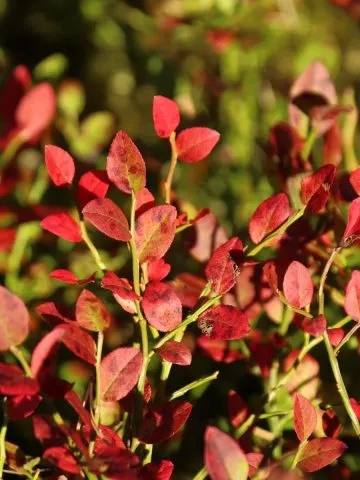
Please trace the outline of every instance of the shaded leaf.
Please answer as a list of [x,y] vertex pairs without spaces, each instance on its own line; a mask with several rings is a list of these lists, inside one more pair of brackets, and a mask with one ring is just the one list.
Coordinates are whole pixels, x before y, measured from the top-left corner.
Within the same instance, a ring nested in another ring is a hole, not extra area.
[[328,408],[323,412],[322,419],[322,425],[324,432],[327,437],[337,438],[339,436],[341,429],[341,424],[334,410],[330,408]]
[[111,321],[111,316],[104,303],[88,290],[84,289],[78,298],[76,305],[76,321],[81,327],[91,331],[99,332],[109,328]]
[[354,270],[351,275],[350,281],[348,283],[346,289],[344,308],[347,314],[353,319],[358,322],[360,322],[360,270]]
[[18,395],[9,397],[7,401],[7,412],[10,420],[15,421],[22,420],[32,415],[41,402],[42,398],[39,394],[32,395]]
[[21,369],[15,365],[0,363],[0,395],[10,395],[8,396],[17,395],[35,395],[39,390],[39,385],[36,380],[24,375]]
[[153,117],[154,127],[157,135],[161,138],[168,138],[172,132],[176,130],[180,122],[180,113],[177,104],[172,100],[162,96],[154,96],[153,103]]
[[249,414],[249,407],[240,395],[234,390],[230,390],[228,393],[228,404],[227,402],[228,410],[228,414],[231,425],[235,428],[239,427],[246,419]]
[[54,145],[45,145],[45,161],[47,170],[50,177],[53,182],[56,186],[67,186],[71,185],[75,174],[75,166],[74,161],[70,154],[61,148]]
[[131,237],[127,220],[123,212],[112,200],[105,198],[95,199],[87,204],[82,211],[82,213],[87,221],[88,221],[104,234],[113,239],[121,241],[129,241]]
[[259,467],[264,457],[264,454],[255,452],[250,452],[245,455],[249,466],[249,474],[248,474],[250,478],[255,475],[255,474]]
[[249,232],[251,240],[256,244],[261,242],[266,236],[278,228],[283,223],[287,220],[290,215],[290,207],[288,198],[286,194],[280,193],[265,200],[259,205],[251,218],[249,224]]
[[360,197],[351,202],[349,209],[348,214],[347,224],[341,241],[340,246],[345,247],[349,246],[360,237]]
[[297,436],[300,442],[307,440],[315,430],[317,422],[317,413],[315,407],[311,403],[311,402],[304,397],[300,393],[295,393],[294,398],[294,428]]
[[311,212],[318,212],[324,208],[326,203],[329,198],[331,188],[334,182],[336,171],[336,166],[329,164],[321,167],[311,175],[303,179],[301,183],[301,200]]
[[171,286],[161,282],[150,282],[147,286],[143,298],[142,305],[146,319],[151,325],[160,331],[165,332],[172,330],[182,321],[182,306],[179,298]]
[[79,225],[75,221],[74,219],[64,212],[52,214],[44,218],[40,223],[41,227],[59,237],[72,242],[77,242],[77,243],[82,241],[82,236]]
[[64,398],[73,408],[76,411],[84,425],[90,426],[92,430],[92,421],[90,413],[86,409],[83,405],[83,403],[80,399],[76,392],[72,390],[71,390],[66,393]]
[[360,195],[360,168],[357,168],[357,169],[350,173],[350,182],[353,188],[357,195]]
[[50,275],[51,278],[64,282],[68,284],[80,285],[84,285],[95,282],[95,274],[92,275],[86,279],[81,280],[72,272],[68,270],[64,269],[58,269],[51,272]]
[[150,463],[144,466],[141,470],[139,474],[139,480],[170,480],[174,469],[174,465],[171,461],[167,460],[162,460],[158,463]]
[[192,127],[184,130],[180,132],[176,139],[176,147],[178,155],[180,161],[187,163],[195,163],[205,158],[213,149],[219,140],[220,135],[217,131],[203,127]]
[[317,471],[329,465],[342,455],[343,455],[347,448],[346,444],[339,440],[331,438],[318,438],[309,441],[305,446],[302,452],[297,466],[302,470],[309,473]]
[[81,176],[77,187],[76,196],[77,202],[81,210],[91,201],[98,198],[103,198],[106,196],[109,186],[109,181],[106,172],[99,170],[92,170],[87,172]]
[[8,350],[12,346],[16,346],[22,343],[28,335],[30,318],[26,307],[22,300],[16,295],[3,286],[0,286],[0,351]]
[[75,458],[67,448],[63,446],[56,446],[46,449],[43,453],[43,458],[49,462],[54,465],[60,470],[67,473],[74,474],[78,474],[81,472],[80,465],[79,467]]
[[68,323],[66,324],[57,326],[54,330],[60,330],[63,334],[61,340],[64,345],[73,353],[86,362],[95,365],[96,363],[96,345],[91,335],[84,331],[76,325]]
[[249,321],[247,315],[238,308],[226,305],[219,305],[209,309],[200,316],[198,321],[198,325],[202,332],[207,334],[211,339],[230,340],[236,340],[245,337],[250,331]]
[[302,308],[311,303],[313,295],[313,285],[312,280],[307,268],[304,265],[297,261],[293,261],[289,266],[284,276],[283,287],[285,297],[289,304],[297,308]]
[[199,262],[205,262],[209,260],[214,250],[224,244],[228,238],[225,231],[219,223],[213,213],[210,212],[196,222],[190,233],[191,237],[189,242],[190,246],[189,250],[191,255]]
[[118,296],[125,300],[129,300],[134,301],[138,299],[138,297],[134,291],[133,288],[128,279],[119,277],[114,273],[108,270],[103,277],[101,282],[101,286],[106,289],[109,290]]
[[319,316],[314,318],[306,318],[302,321],[302,325],[301,326],[304,331],[315,337],[318,337],[322,335],[326,329],[327,323],[326,318],[322,315]]
[[120,130],[116,135],[110,147],[110,150],[108,155],[106,168],[109,179],[118,189],[125,193],[129,194],[133,191],[137,193],[146,186],[146,170],[145,163],[141,154],[134,143],[126,133]]
[[167,361],[178,365],[187,366],[191,364],[192,359],[192,355],[190,349],[184,344],[180,342],[176,341],[168,341],[163,345],[159,348],[155,350],[158,355],[163,359]]

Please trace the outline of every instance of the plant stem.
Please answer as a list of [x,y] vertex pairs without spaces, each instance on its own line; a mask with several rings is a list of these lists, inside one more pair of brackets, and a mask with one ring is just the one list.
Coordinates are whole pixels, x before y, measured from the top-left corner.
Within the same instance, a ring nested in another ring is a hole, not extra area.
[[101,259],[100,254],[91,240],[86,229],[85,223],[82,219],[80,222],[80,227],[83,239],[90,251],[100,271],[102,271],[106,270],[106,266]]
[[291,470],[295,470],[298,462],[301,456],[303,450],[307,443],[307,440],[303,440],[305,441],[301,442],[298,448],[294,458],[292,462],[291,469]]
[[170,134],[169,140],[171,148],[171,156],[170,165],[167,178],[165,184],[165,202],[168,204],[172,203],[171,202],[171,191],[172,183],[177,162],[178,155],[177,154],[176,145],[175,141],[176,137],[175,131]]
[[285,232],[289,226],[290,226],[303,216],[307,206],[305,206],[299,210],[285,222],[281,225],[273,232],[270,234],[261,242],[248,252],[247,256],[250,257],[257,255],[260,251],[279,235]]
[[219,372],[220,371],[215,371],[214,373],[205,377],[203,377],[188,384],[183,387],[182,387],[173,393],[170,398],[170,401],[180,397],[182,396],[189,391],[194,389],[202,385],[212,381],[218,378]]
[[95,411],[95,423],[97,428],[100,423],[100,418],[101,396],[100,373],[100,369],[102,357],[102,353],[104,340],[104,335],[103,331],[99,331],[98,334],[97,345],[96,368],[96,386]]
[[193,480],[204,480],[207,476],[208,475],[205,467],[201,467],[203,468],[193,477]]
[[[307,311],[302,309],[296,308],[289,304],[284,296],[280,290],[276,290],[278,291],[276,292],[281,302],[291,311],[299,314],[305,317],[309,318],[313,318],[313,316]],[[283,328],[285,328],[286,324],[285,324]],[[286,335],[286,331],[287,331],[286,329],[285,333]],[[288,324],[287,327],[289,326]]]
[[[360,425],[356,415],[351,406],[349,397],[342,377],[340,368],[333,348],[330,342],[327,331],[325,330],[323,337],[330,363],[337,385],[338,390],[345,408],[352,423],[355,432],[358,437],[360,437]],[[319,315],[324,315],[324,288],[327,276],[333,262],[336,256],[342,247],[338,247],[334,248],[326,264],[323,272],[321,276],[318,294],[319,308]]]
[[336,356],[338,355],[340,350],[348,341],[356,332],[360,327],[360,323],[356,323],[353,327],[344,337],[334,350],[334,352]]
[[5,443],[8,425],[7,404],[7,397],[3,397],[3,420],[2,425],[0,431],[0,479],[4,478],[3,477],[3,472],[5,464],[6,458],[6,450]]
[[301,156],[304,161],[306,161],[310,155],[311,152],[315,143],[317,137],[317,133],[316,129],[311,129],[305,144],[304,148],[301,153]]
[[11,352],[15,357],[18,361],[22,367],[27,376],[31,377],[32,379],[33,375],[33,374],[29,365],[22,352],[19,348],[15,346],[11,346],[10,349]]

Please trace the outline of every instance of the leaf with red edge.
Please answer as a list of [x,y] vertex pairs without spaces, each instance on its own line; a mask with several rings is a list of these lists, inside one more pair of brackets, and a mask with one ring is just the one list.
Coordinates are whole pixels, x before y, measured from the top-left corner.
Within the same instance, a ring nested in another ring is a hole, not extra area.
[[61,148],[54,145],[45,145],[45,160],[47,171],[51,179],[55,185],[59,187],[63,186],[67,186],[71,185],[74,178],[75,172],[75,166],[74,161],[70,154],[66,151]]
[[246,480],[249,472],[249,466],[245,455],[236,441],[231,437],[217,428],[212,426],[208,426],[205,432],[204,464],[209,475],[212,480]]
[[176,139],[176,148],[179,160],[186,163],[194,163],[203,159],[208,156],[218,142],[221,135],[217,131],[203,127],[192,127],[184,130],[180,132]]
[[198,325],[202,332],[207,334],[211,339],[230,340],[236,340],[245,337],[250,331],[248,316],[238,308],[227,305],[219,305],[209,309],[200,316],[198,320]]
[[103,401],[117,401],[125,397],[134,387],[137,383],[140,373],[142,367],[143,359],[142,353],[137,348],[131,347],[124,347],[114,350],[102,359],[100,369],[100,382],[101,396]]
[[309,210],[316,213],[323,209],[330,195],[330,191],[335,179],[336,171],[336,166],[329,164],[321,167],[312,174],[301,181],[301,201],[306,205]]
[[47,449],[43,452],[43,458],[49,462],[54,465],[60,470],[67,473],[74,474],[78,474],[81,472],[81,468],[77,463],[76,459],[67,448],[63,446],[57,446],[55,447],[51,447]]
[[327,330],[328,336],[331,344],[335,347],[340,343],[344,336],[344,332],[342,328],[332,328]]
[[102,279],[101,284],[102,288],[109,290],[115,294],[126,300],[136,301],[139,298],[134,291],[133,288],[128,279],[119,277],[114,273],[110,271],[107,271]]
[[162,205],[151,208],[137,218],[136,222],[135,237],[136,247],[140,263],[150,260],[162,258],[170,247],[175,237],[176,223],[176,217],[177,215],[176,208],[170,205]]
[[22,300],[16,295],[3,286],[0,286],[0,351],[8,350],[12,346],[16,346],[22,343],[28,335],[30,318],[26,307]]
[[17,126],[21,129],[22,133],[27,139],[31,139],[43,132],[50,124],[55,117],[56,109],[56,96],[53,88],[48,82],[43,82],[33,88],[22,97],[17,106],[15,115]]
[[297,261],[293,261],[288,267],[284,276],[283,287],[285,297],[289,304],[296,308],[302,308],[311,303],[313,295],[313,289],[314,289],[311,277],[308,270],[304,265]]
[[91,201],[98,198],[103,198],[106,196],[109,186],[109,180],[105,171],[97,170],[92,170],[87,172],[81,176],[77,187],[76,196],[77,202],[81,210]]
[[[114,448],[126,450],[126,446],[116,431],[111,428],[110,426],[101,425],[97,428],[100,435],[96,436],[94,447],[94,452],[96,455],[103,456],[107,455],[109,451]],[[82,430],[86,441],[90,443],[91,439],[91,435],[93,431],[93,427],[90,425],[84,425]]]
[[190,349],[184,344],[180,342],[176,341],[169,341],[154,351],[163,359],[169,362],[177,365],[186,366],[190,365],[192,360],[192,355]]
[[69,390],[65,395],[65,399],[73,408],[79,416],[79,417],[85,425],[89,425],[92,429],[92,421],[90,413],[84,407],[82,402],[76,392],[72,390]]
[[305,446],[301,453],[298,464],[297,464],[300,469],[305,472],[310,473],[317,471],[329,465],[341,456],[343,455],[347,448],[347,445],[343,442],[339,440],[331,438],[318,438],[309,441]]
[[228,404],[227,402],[228,410],[228,414],[231,425],[235,428],[239,427],[246,419],[249,415],[249,407],[240,395],[234,390],[230,390],[228,393]]
[[128,194],[132,192],[137,193],[143,189],[146,185],[146,169],[144,160],[139,150],[129,136],[124,131],[119,131],[116,135],[111,145],[107,160],[106,170],[110,181],[121,191]]
[[348,283],[346,289],[344,308],[347,314],[353,319],[358,322],[360,322],[360,270],[354,270],[351,275],[350,281]]
[[171,286],[161,282],[150,282],[147,286],[142,301],[142,305],[146,319],[150,324],[161,332],[165,332],[173,330],[182,320],[182,305],[180,300]]
[[302,321],[302,325],[301,326],[304,331],[315,337],[318,337],[322,335],[326,329],[327,323],[326,318],[322,315],[317,316],[319,317],[311,318],[306,318]]
[[296,79],[291,88],[290,93],[290,97],[293,103],[307,114],[315,106],[319,106],[329,104],[335,104],[337,101],[337,97],[335,89],[327,69],[321,62],[315,61]]
[[357,169],[351,172],[350,174],[350,178],[349,180],[353,188],[357,195],[360,195],[360,168],[357,168]]
[[88,330],[97,332],[106,330],[110,326],[111,320],[111,315],[103,302],[90,291],[86,289],[84,289],[78,298],[76,305],[76,322],[83,328]]
[[121,241],[129,241],[131,237],[127,220],[122,210],[110,199],[105,198],[103,199],[96,199],[89,202],[82,211],[82,213],[87,221],[88,221],[100,231],[109,237]]
[[179,400],[174,400],[163,405],[158,406],[152,410],[150,410],[146,413],[140,428],[139,435],[138,437],[141,442],[149,444],[159,443],[167,440],[178,432],[186,422],[191,413],[192,407],[190,403]]
[[264,454],[255,452],[250,452],[245,455],[249,466],[249,472],[248,474],[250,478],[255,475],[255,474],[259,467],[264,457]]
[[163,258],[159,259],[156,259],[148,262],[148,277],[149,281],[160,281],[164,279],[170,272],[171,268],[170,264],[166,263]]
[[143,213],[147,210],[151,208],[155,205],[155,199],[151,192],[145,187],[137,193],[135,197],[136,203],[136,207],[135,216],[137,217]]
[[349,209],[348,214],[347,224],[343,235],[340,244],[341,247],[347,247],[351,245],[355,241],[359,239],[360,235],[360,197],[351,202]]
[[294,398],[294,428],[297,436],[300,442],[307,440],[315,430],[317,422],[317,413],[315,408],[310,401],[298,393],[295,393]]
[[174,469],[174,465],[171,461],[167,460],[162,460],[158,463],[150,463],[144,466],[141,470],[139,474],[139,480],[170,480]]
[[86,362],[95,365],[96,363],[96,345],[91,335],[84,331],[79,327],[75,324],[73,325],[68,323],[66,324],[57,326],[54,330],[60,330],[63,334],[61,340],[64,345],[73,353]]
[[71,322],[74,320],[70,319],[71,314],[68,310],[61,306],[57,305],[53,302],[46,302],[37,306],[36,309],[37,313],[43,317],[51,326],[55,326],[65,322]]
[[33,395],[18,395],[9,397],[7,401],[7,412],[10,420],[15,421],[22,420],[32,415],[41,402],[42,398],[40,395],[37,394]]
[[0,395],[35,395],[39,390],[39,385],[36,380],[24,375],[21,369],[15,365],[0,363]]
[[360,419],[360,405],[355,398],[350,398],[350,403],[353,410],[357,418]]
[[269,198],[263,201],[258,207],[251,218],[249,224],[249,232],[251,240],[256,244],[260,243],[267,235],[271,233],[287,220],[290,215],[290,207],[288,198],[286,194],[280,193]]
[[238,265],[234,260],[234,256],[243,257],[243,243],[236,237],[234,237],[216,249],[206,266],[205,273],[207,280],[211,282],[211,286],[213,291],[218,294],[224,294],[230,290],[235,285],[238,269]]
[[81,231],[79,226],[74,219],[64,212],[60,212],[46,216],[40,223],[41,227],[59,237],[69,241],[78,243],[83,241]]
[[72,272],[68,270],[64,269],[58,269],[51,272],[50,275],[51,278],[64,282],[68,284],[79,285],[84,285],[95,282],[95,274],[93,274],[89,277],[85,279],[81,280]]
[[153,103],[153,121],[155,130],[158,137],[163,138],[168,138],[172,132],[176,130],[180,122],[180,113],[177,104],[172,100],[163,96],[154,96]]

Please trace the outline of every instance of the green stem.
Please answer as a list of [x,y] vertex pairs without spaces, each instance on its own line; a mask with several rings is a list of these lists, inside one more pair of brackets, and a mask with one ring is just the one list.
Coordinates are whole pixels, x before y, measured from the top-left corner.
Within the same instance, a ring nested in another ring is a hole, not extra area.
[[205,377],[203,377],[188,384],[183,387],[182,387],[173,393],[170,398],[170,401],[180,397],[187,393],[187,392],[192,390],[198,387],[214,380],[218,378],[219,372],[220,371],[215,371],[214,373]]
[[298,448],[294,458],[292,462],[291,469],[291,470],[295,470],[298,462],[301,456],[303,450],[307,443],[307,440],[303,440],[305,441],[301,442]]
[[291,217],[285,222],[281,225],[273,232],[270,234],[261,242],[248,252],[247,256],[250,257],[257,255],[260,251],[279,235],[283,233],[294,223],[303,216],[307,206],[305,206],[299,210]]
[[5,150],[3,152],[0,157],[0,168],[3,169],[14,157],[23,144],[27,141],[27,139],[21,131],[20,133],[13,138],[7,146]]
[[5,464],[6,458],[6,448],[5,443],[8,425],[7,404],[7,397],[3,397],[3,420],[2,425],[0,431],[0,479],[4,478],[3,477],[3,472]]
[[240,425],[235,432],[234,436],[237,439],[241,438],[249,429],[254,423],[257,418],[257,417],[254,413],[247,418],[245,422]]
[[98,251],[93,243],[90,238],[86,229],[85,223],[86,222],[82,221],[80,223],[80,227],[83,239],[92,255],[100,271],[102,271],[106,270],[106,266],[103,262]]
[[279,329],[279,334],[282,336],[286,336],[288,330],[293,318],[292,309],[286,303],[284,314]]
[[336,356],[339,354],[340,350],[349,340],[356,332],[360,327],[360,323],[356,323],[353,327],[344,337],[334,350],[334,352]]
[[22,352],[19,348],[15,346],[11,346],[10,349],[11,352],[15,357],[18,361],[22,367],[27,376],[33,378],[33,374],[29,365]]
[[277,290],[277,294],[281,302],[289,309],[293,312],[301,315],[308,318],[313,318],[313,316],[306,310],[301,309],[293,307],[292,305],[288,303],[286,299],[280,290]]
[[171,148],[171,157],[169,170],[167,178],[165,184],[165,202],[168,204],[172,203],[171,202],[171,191],[172,183],[176,166],[177,164],[177,159],[178,157],[176,147],[176,141],[175,143],[176,136],[175,132],[172,132],[169,138],[169,140]]
[[102,357],[102,353],[104,340],[104,334],[101,330],[98,333],[97,347],[96,366],[96,387],[95,412],[95,424],[97,428],[100,423],[101,397],[101,393],[100,374],[100,369]]
[[193,480],[204,480],[207,476],[208,474],[205,467],[202,467],[200,471],[193,477]]
[[317,138],[317,133],[316,129],[311,129],[310,134],[309,134],[304,147],[302,151],[301,156],[304,161],[308,160],[308,156],[309,157],[314,145]]

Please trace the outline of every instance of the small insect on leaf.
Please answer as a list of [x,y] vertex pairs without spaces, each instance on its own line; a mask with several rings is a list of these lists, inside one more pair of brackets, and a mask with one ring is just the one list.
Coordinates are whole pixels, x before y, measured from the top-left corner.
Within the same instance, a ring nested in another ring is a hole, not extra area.
[[130,195],[132,191],[137,193],[143,189],[146,185],[146,170],[145,163],[141,154],[132,140],[125,132],[119,131],[116,135],[111,145],[107,160],[106,170],[110,181],[121,191]]
[[63,211],[59,213],[51,214],[44,218],[40,223],[41,227],[59,237],[71,242],[79,243],[83,240],[80,228],[73,218]]
[[236,340],[245,337],[250,331],[248,316],[238,308],[226,305],[219,305],[209,309],[200,316],[198,321],[198,325],[202,332],[212,339],[229,340]]
[[157,135],[161,138],[168,138],[172,132],[176,130],[180,122],[180,113],[177,104],[172,100],[162,96],[155,96],[153,102],[153,117],[154,127]]
[[215,427],[210,426],[206,428],[205,439],[204,461],[208,474],[212,480],[245,480],[248,478],[249,468],[248,462],[245,455],[236,441],[227,434]]
[[284,276],[283,287],[285,297],[289,304],[296,308],[302,308],[311,303],[313,295],[313,285],[311,277],[308,270],[304,265],[297,261],[293,261],[289,266]]
[[307,440],[315,430],[317,422],[317,413],[315,407],[311,403],[311,402],[304,397],[300,393],[295,393],[294,398],[294,426],[296,434],[300,442]]
[[83,217],[100,231],[109,237],[121,241],[129,241],[131,237],[127,220],[123,212],[112,200],[105,198],[101,199],[96,199],[89,202],[82,211]]
[[192,128],[186,129],[180,132],[176,139],[176,147],[178,155],[180,161],[187,163],[194,163],[203,159],[209,155],[219,140],[220,135],[217,131],[203,127],[194,127]]
[[53,182],[56,186],[67,186],[71,185],[74,178],[75,170],[75,166],[74,161],[70,154],[61,148],[54,145],[45,145],[45,161],[47,170],[50,177]]
[[278,228],[283,223],[287,220],[290,215],[290,207],[288,198],[286,194],[280,193],[269,198],[263,201],[258,207],[251,218],[249,224],[249,232],[251,240],[256,244],[260,243],[266,236]]

